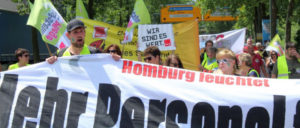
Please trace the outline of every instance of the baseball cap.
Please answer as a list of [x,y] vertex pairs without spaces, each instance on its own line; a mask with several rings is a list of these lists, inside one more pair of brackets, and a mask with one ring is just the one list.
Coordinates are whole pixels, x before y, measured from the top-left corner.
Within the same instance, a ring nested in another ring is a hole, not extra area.
[[84,23],[81,21],[77,19],[72,19],[67,25],[67,31],[69,32],[79,27],[84,27],[85,29]]

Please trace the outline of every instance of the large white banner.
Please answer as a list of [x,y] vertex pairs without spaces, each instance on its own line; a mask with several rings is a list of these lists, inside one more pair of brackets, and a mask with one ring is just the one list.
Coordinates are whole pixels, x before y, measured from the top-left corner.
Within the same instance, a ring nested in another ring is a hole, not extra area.
[[213,34],[199,35],[199,43],[200,49],[204,48],[205,46],[205,42],[209,40],[212,40],[214,43],[214,47],[219,48],[227,48],[232,50],[233,52],[238,53],[238,54],[243,52],[243,48],[245,43],[245,38],[246,28],[242,28],[244,29],[239,29],[225,32],[217,34]]
[[148,47],[151,46],[156,46],[162,51],[172,50],[176,50],[174,39],[173,26],[172,24],[156,24],[152,25],[139,25],[138,28],[138,50],[143,51]]
[[158,127],[162,128],[187,127],[203,127],[212,128],[216,127],[223,128],[232,127],[237,128],[272,127],[285,128],[300,127],[300,80],[288,80],[266,79],[250,77],[241,77],[221,75],[199,72],[148,64],[127,60],[114,61],[109,54],[101,55],[75,56],[59,58],[57,62],[51,65],[45,62],[18,69],[5,72],[1,72],[0,87],[0,128],[23,127],[63,127],[74,128],[78,127],[82,128],[123,127],[130,128],[137,127],[146,128]]

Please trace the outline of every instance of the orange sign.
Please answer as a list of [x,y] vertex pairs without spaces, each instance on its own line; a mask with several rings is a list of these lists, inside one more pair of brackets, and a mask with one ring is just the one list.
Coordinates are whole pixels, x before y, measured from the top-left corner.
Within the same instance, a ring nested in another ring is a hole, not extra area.
[[181,22],[191,20],[197,19],[201,19],[201,16],[200,9],[191,5],[173,5],[169,6],[169,5],[161,9],[161,21],[162,23],[175,22]]
[[235,17],[231,16],[227,8],[224,8],[218,9],[214,12],[212,14],[210,10],[209,12],[204,15],[201,14],[201,9],[192,5],[167,5],[167,6],[161,9],[161,22],[164,23],[177,22],[181,22],[191,20],[198,19],[198,21],[230,21],[237,20],[237,17]]
[[202,20],[205,21],[232,21],[237,20],[238,17],[233,17],[228,10],[228,8],[220,8],[218,9],[212,13],[210,12],[212,11],[207,11],[209,12],[204,15]]

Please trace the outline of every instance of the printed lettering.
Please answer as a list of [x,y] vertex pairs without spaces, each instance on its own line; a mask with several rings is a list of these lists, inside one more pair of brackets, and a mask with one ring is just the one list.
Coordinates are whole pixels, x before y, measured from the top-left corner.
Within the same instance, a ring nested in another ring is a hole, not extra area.
[[[214,128],[215,126],[215,112],[212,106],[208,103],[204,102],[200,102],[195,105],[192,112],[191,127],[192,128],[197,128],[203,126],[205,128]],[[202,122],[203,121],[205,122]]]
[[250,109],[247,115],[245,127],[248,128],[253,128],[257,126],[259,128],[267,128],[269,127],[269,123],[270,119],[268,112],[265,108],[261,107],[254,107]]
[[[51,126],[51,122],[53,110],[55,109],[53,127],[63,127],[64,125],[65,114],[66,112],[68,100],[68,95],[66,91],[62,89],[57,90],[58,78],[53,77],[49,77],[47,80],[45,96],[43,106],[40,124],[41,127],[49,127]],[[55,104],[56,107],[54,108],[54,104]]]
[[88,93],[89,92],[82,93],[76,92],[72,92],[71,97],[71,99],[69,111],[68,115],[67,128],[76,128],[78,127],[78,123],[80,115],[83,113],[85,113],[87,103]]
[[145,114],[144,105],[142,101],[137,97],[132,97],[128,99],[127,99],[124,104],[122,108],[121,119],[120,124],[120,128],[143,128],[144,126],[144,118]]
[[[17,100],[17,103],[15,108],[13,121],[12,126],[15,127],[23,127],[24,117],[37,118],[40,102],[40,93],[37,88],[36,88],[32,86],[29,86],[27,87],[21,91]],[[37,122],[26,121],[26,126],[31,126],[36,127],[37,123]]]
[[[94,128],[111,127],[113,127],[116,123],[118,119],[119,112],[120,106],[121,92],[118,86],[110,84],[100,84],[99,86],[97,104],[95,117],[94,124]],[[110,98],[110,103],[109,101]]]
[[0,127],[3,128],[7,128],[11,110],[12,109],[12,105],[16,90],[18,79],[18,75],[14,74],[5,74],[3,80],[2,85],[1,83],[0,94],[0,102],[1,100],[0,106],[0,110],[1,114],[0,119]]
[[219,106],[218,121],[218,128],[229,128],[229,123],[231,120],[231,128],[241,128],[242,126],[242,111],[240,107],[238,106],[234,106],[230,108],[229,106]]
[[161,100],[163,101],[157,100],[150,100],[149,105],[148,123],[148,124],[147,128],[150,128],[159,127],[159,125],[160,123],[165,121],[165,113],[166,103],[166,99]]
[[273,128],[284,128],[285,118],[286,104],[286,100],[285,96],[275,95],[274,96],[274,101],[273,116]]
[[[176,123],[176,122],[180,123],[187,123],[187,108],[184,102],[179,100],[175,100],[177,101],[173,101],[168,105],[167,112],[166,127],[169,128],[179,128],[179,127]],[[176,121],[176,115],[178,120]]]

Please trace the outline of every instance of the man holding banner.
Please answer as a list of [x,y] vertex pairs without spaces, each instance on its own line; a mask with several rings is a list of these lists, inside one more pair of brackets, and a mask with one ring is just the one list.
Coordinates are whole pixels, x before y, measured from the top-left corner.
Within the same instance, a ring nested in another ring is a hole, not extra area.
[[[67,26],[67,36],[70,40],[71,42],[71,46],[66,48],[64,48],[59,51],[58,51],[57,56],[50,56],[52,57],[47,58],[46,61],[51,64],[52,64],[57,61],[57,57],[65,56],[80,55],[85,55],[99,53],[101,52],[97,49],[96,48],[85,45],[84,41],[85,37],[85,27],[83,22],[77,19],[74,19],[70,21]],[[116,60],[118,60],[122,57],[118,56],[120,55],[112,54],[112,57]]]
[[300,64],[299,59],[300,61],[300,55],[296,50],[295,43],[290,43],[292,42],[286,44],[286,46],[285,55],[280,56],[274,66],[272,73],[272,78],[287,79],[299,79],[300,77]]

